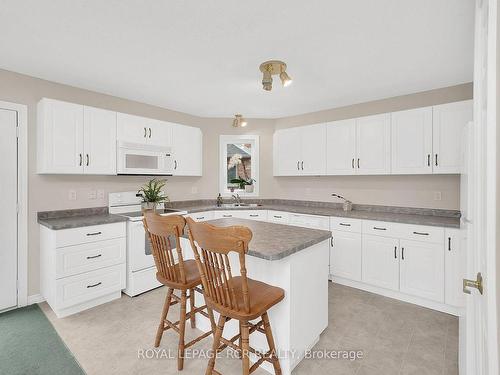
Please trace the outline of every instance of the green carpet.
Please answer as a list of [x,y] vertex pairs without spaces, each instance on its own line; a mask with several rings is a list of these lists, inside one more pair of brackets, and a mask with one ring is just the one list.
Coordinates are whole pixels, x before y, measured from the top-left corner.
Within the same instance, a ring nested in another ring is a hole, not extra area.
[[18,309],[0,314],[0,375],[18,375],[80,375],[85,374],[75,359],[44,314],[36,304],[27,307]]

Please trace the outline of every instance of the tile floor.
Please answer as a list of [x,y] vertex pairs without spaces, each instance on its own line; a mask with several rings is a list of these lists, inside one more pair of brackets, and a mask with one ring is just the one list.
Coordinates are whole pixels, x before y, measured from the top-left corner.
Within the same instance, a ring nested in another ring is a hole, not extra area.
[[[329,326],[314,349],[337,350],[363,350],[363,358],[355,360],[311,359],[302,361],[294,371],[294,375],[304,374],[371,375],[384,374],[447,375],[458,374],[458,319],[452,316],[355,289],[329,283]],[[177,373],[176,359],[138,359],[138,351],[153,348],[154,337],[166,290],[161,288],[134,298],[124,295],[121,299],[63,319],[57,319],[46,303],[40,306],[88,375],[136,374],[165,375]],[[217,361],[217,369],[225,375],[241,373],[239,360],[225,358]],[[186,359],[183,374],[204,374],[207,359]],[[164,335],[160,348],[177,350],[177,336],[168,330]],[[196,348],[210,349],[211,337],[197,344]],[[197,332],[187,328],[188,339],[196,336]],[[253,374],[266,375],[266,371],[259,369]],[[171,314],[178,314],[178,309],[172,308]]]

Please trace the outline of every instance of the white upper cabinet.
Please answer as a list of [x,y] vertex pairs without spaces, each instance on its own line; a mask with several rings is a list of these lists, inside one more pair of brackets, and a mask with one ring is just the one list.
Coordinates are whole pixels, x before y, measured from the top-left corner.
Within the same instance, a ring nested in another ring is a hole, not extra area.
[[390,174],[391,170],[390,159],[391,155],[390,132],[390,114],[383,114],[379,115],[369,116],[356,119],[356,158],[355,165],[357,174],[367,175],[378,174]]
[[471,100],[445,104],[433,107],[433,169],[434,173],[441,173],[458,174],[461,170],[461,153],[460,148],[462,143],[461,138],[466,124],[473,119],[473,105]]
[[391,113],[391,143],[392,147],[391,162],[391,166],[392,174],[423,174],[432,173],[432,160],[433,156],[432,145],[432,130],[433,126],[432,119],[432,107],[421,108]]
[[172,130],[172,126],[170,123],[158,120],[122,113],[117,113],[117,138],[119,141],[143,144],[152,144],[160,146],[171,146]]
[[326,175],[326,124],[312,125],[279,130],[274,133],[274,175],[280,176],[319,175]]
[[198,128],[175,124],[172,125],[172,151],[174,159],[174,165],[173,176],[202,176],[202,131]]
[[42,99],[38,105],[38,125],[37,129],[38,143],[38,173],[73,174],[83,174],[83,105],[63,102],[50,99]]
[[344,120],[332,122],[327,124],[326,148],[327,150],[327,175],[349,175],[355,173],[356,145],[356,119],[350,119],[348,120]]
[[109,175],[116,174],[116,112],[84,106],[84,162],[84,173],[91,174],[98,174]]
[[67,174],[100,174],[111,175],[116,174],[116,112],[108,111],[91,107],[49,99],[42,99],[38,105],[38,173]]

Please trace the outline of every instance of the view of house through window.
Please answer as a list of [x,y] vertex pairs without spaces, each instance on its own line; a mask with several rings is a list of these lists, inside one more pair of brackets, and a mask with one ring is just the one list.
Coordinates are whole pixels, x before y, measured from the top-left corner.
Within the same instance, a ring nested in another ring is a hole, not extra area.
[[252,171],[252,145],[249,143],[230,143],[226,145],[227,149],[227,189],[231,191],[248,190],[245,186],[253,184]]

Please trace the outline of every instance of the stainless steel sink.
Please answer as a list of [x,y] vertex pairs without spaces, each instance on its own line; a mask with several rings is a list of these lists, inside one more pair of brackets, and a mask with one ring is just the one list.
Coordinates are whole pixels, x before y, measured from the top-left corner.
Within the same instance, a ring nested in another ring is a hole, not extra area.
[[222,204],[221,208],[231,208],[248,207],[258,207],[262,206],[261,204],[257,204],[241,203],[230,203],[226,204]]

